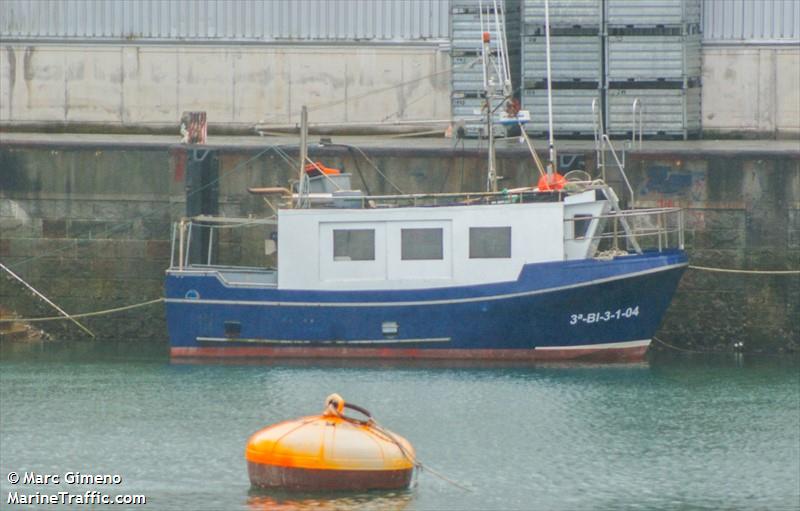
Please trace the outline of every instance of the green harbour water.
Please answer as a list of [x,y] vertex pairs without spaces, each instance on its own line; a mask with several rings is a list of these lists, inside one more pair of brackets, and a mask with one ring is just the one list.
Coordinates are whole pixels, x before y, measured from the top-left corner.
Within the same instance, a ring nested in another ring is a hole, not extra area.
[[[0,509],[62,509],[66,505],[7,505],[9,493],[102,492],[108,494],[144,494],[146,506],[72,506],[76,509],[236,510],[532,510],[718,510],[800,510],[800,362],[795,358],[754,358],[746,356],[657,356],[648,363],[629,365],[466,366],[367,362],[226,363],[206,364],[171,363],[162,347],[146,348],[128,343],[23,345],[5,343],[0,351]],[[366,408],[386,427],[406,437],[415,447],[421,461],[469,490],[461,489],[423,470],[415,486],[407,491],[358,494],[293,494],[251,490],[243,454],[248,435],[271,423],[321,412],[324,398],[333,391]],[[67,472],[120,475],[120,485],[71,485],[62,481]],[[9,472],[61,475],[60,484],[10,484]]]

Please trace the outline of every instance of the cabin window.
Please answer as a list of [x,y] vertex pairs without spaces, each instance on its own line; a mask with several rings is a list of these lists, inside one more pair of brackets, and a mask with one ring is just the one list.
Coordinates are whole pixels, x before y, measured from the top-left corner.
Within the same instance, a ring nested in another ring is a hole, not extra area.
[[333,229],[333,242],[334,248],[333,255],[334,261],[371,261],[375,260],[375,231],[372,229]]
[[410,229],[401,229],[401,260],[443,260],[443,229],[439,228],[412,228]]
[[469,256],[471,259],[494,258],[511,258],[511,227],[470,227],[469,250]]
[[582,214],[577,214],[573,216],[574,234],[574,239],[584,239],[587,233],[592,219],[592,215]]

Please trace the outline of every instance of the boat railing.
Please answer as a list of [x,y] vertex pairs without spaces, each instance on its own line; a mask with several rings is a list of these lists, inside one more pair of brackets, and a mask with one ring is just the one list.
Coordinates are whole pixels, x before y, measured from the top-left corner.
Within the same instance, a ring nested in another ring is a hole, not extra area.
[[[621,158],[607,133],[603,120],[603,114],[597,99],[594,99],[591,104],[593,123],[593,128],[596,157],[596,165],[603,180],[607,182],[606,163],[606,152],[610,153],[623,180],[630,196],[630,203],[631,207],[635,206],[635,194],[632,186],[625,171],[625,150],[624,145],[621,149]],[[642,122],[642,105],[637,97],[633,103],[632,107],[633,115],[633,129],[632,142],[636,141],[636,123],[638,111],[639,126],[638,130],[639,136],[639,146],[641,146]]]
[[[190,266],[198,269],[228,266],[219,261],[224,258],[223,249],[225,245],[235,245],[237,254],[230,255],[238,267],[242,265],[237,256],[241,250],[241,243],[230,244],[220,235],[221,231],[239,231],[243,228],[251,227],[277,225],[276,217],[264,218],[253,218],[219,217],[200,215],[194,217],[184,218],[173,224],[171,236],[170,269],[177,270],[183,270]],[[264,243],[263,237],[259,237],[257,243]],[[263,268],[263,265],[254,265],[253,268]],[[232,237],[228,234],[227,238]]]
[[565,233],[580,233],[584,229],[575,229],[579,222],[585,225],[596,220],[598,227],[591,236],[579,235],[565,236],[565,241],[582,241],[591,240],[596,246],[599,252],[610,250],[625,250],[640,253],[647,250],[683,249],[685,241],[684,234],[684,211],[680,208],[651,208],[616,211],[605,214],[592,216],[579,216],[565,219],[565,223],[573,228],[565,229]]

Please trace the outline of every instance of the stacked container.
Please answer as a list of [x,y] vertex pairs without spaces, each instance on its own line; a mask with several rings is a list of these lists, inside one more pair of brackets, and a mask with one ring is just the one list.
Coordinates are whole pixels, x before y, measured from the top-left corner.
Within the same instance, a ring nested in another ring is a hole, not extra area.
[[[590,136],[593,132],[592,101],[601,99],[603,80],[602,0],[550,0],[549,12],[551,41],[551,65],[554,130],[559,136]],[[544,134],[548,132],[546,44],[544,0],[525,0],[523,5],[522,52],[522,107],[531,112],[531,120],[526,130],[532,134]]]
[[632,130],[633,102],[638,97],[642,106],[642,127],[645,135],[658,136],[680,136],[684,138],[701,130],[700,91],[701,63],[700,0],[605,0],[606,51],[606,130],[613,135],[629,134]]
[[[484,29],[490,32],[491,37],[490,48],[495,52],[497,48],[499,37],[495,28],[495,15],[505,27],[512,85],[515,92],[519,89],[520,63],[520,0],[451,0],[451,108],[454,121],[464,121],[464,137],[474,138],[486,136],[486,122],[477,119],[482,115],[484,101],[481,19],[481,9],[483,9]],[[506,136],[506,128],[496,123],[494,129],[495,136]],[[502,109],[503,100],[497,99],[494,104],[497,120]],[[501,91],[501,84],[497,84],[497,89]]]

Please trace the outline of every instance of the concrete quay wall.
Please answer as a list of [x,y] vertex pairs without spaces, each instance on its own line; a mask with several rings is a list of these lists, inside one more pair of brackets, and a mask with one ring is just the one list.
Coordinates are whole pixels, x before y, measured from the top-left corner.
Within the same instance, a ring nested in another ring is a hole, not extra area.
[[[0,43],[0,125],[21,129],[35,127],[91,131],[99,126],[117,130],[177,130],[182,111],[206,110],[211,128],[248,130],[261,120],[271,124],[297,123],[301,105],[308,105],[314,123],[334,123],[450,119],[450,54],[437,43],[328,45],[324,44],[236,44],[46,43]],[[703,46],[702,128],[708,134],[785,138],[800,137],[800,48],[796,45],[715,45]]]
[[[169,265],[171,223],[185,214],[185,148],[163,144],[80,144],[0,142],[0,259],[69,312],[78,313],[107,309],[162,297],[164,269]],[[686,244],[693,265],[738,269],[800,270],[800,151],[726,151],[677,149],[668,151],[640,151],[628,155],[629,171],[639,207],[678,206],[686,208]],[[664,341],[687,350],[729,350],[737,342],[745,342],[745,350],[772,352],[800,349],[800,276],[726,274],[688,270],[658,336]],[[402,145],[363,147],[385,177],[374,172],[369,162],[347,147],[310,147],[311,156],[353,174],[356,185],[362,175],[372,194],[394,193],[392,183],[406,192],[482,190],[485,180],[483,154],[475,148],[433,147],[411,139]],[[246,193],[247,186],[283,186],[295,173],[272,148],[240,146],[219,146],[219,207],[222,214],[235,217],[268,212],[263,200]],[[84,320],[100,337],[167,342],[163,303],[121,313]],[[499,171],[505,187],[529,185],[534,177],[527,153],[516,146],[499,150]],[[0,279],[0,304],[24,316],[42,316],[33,299]],[[562,165],[593,167],[593,150],[561,151]],[[240,238],[219,239],[235,260],[250,262],[253,255],[235,251]],[[73,326],[72,337],[83,335]]]

